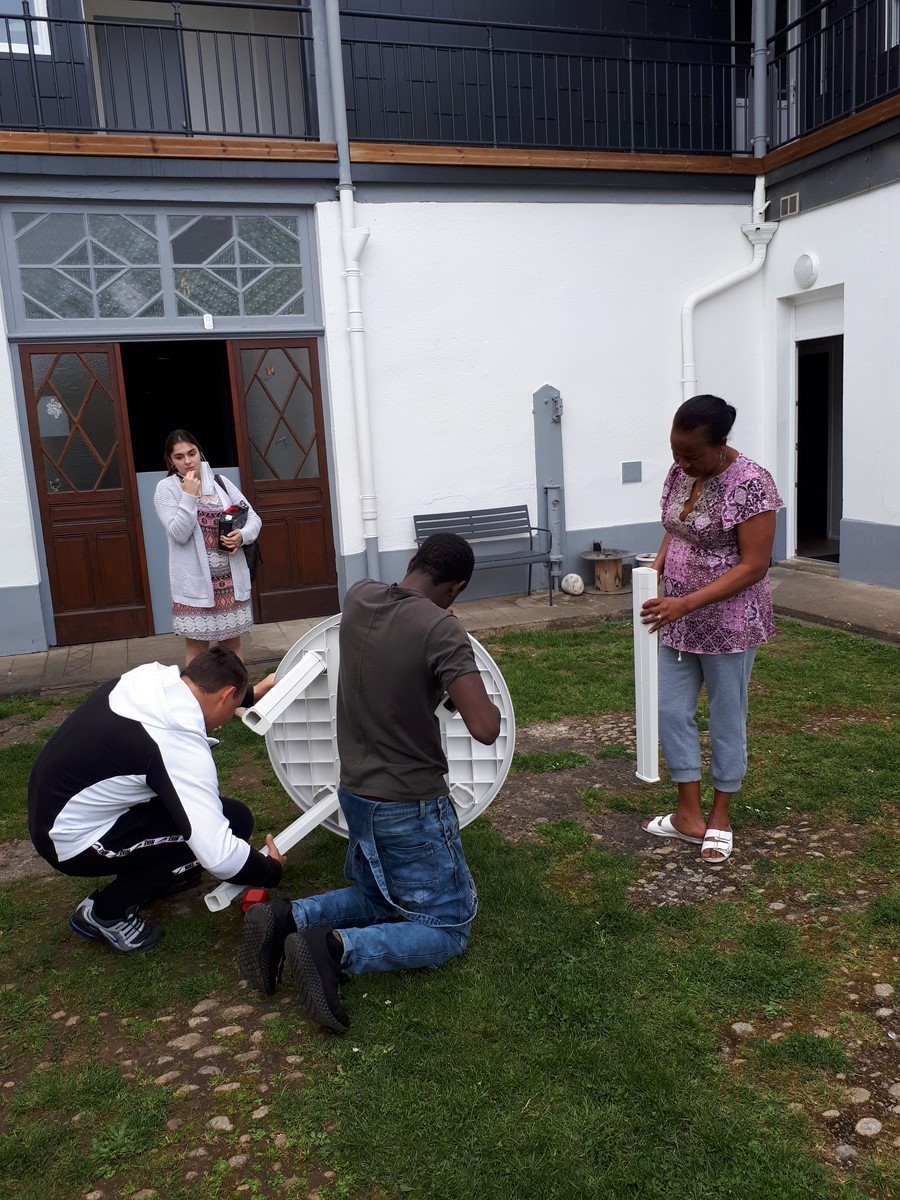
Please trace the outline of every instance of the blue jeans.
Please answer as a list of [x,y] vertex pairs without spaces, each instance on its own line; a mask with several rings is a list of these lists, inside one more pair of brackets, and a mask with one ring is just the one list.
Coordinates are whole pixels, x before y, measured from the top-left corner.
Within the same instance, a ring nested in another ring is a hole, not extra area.
[[345,864],[345,877],[353,883],[348,887],[293,902],[293,915],[299,929],[325,921],[339,934],[344,946],[341,966],[351,974],[417,967],[435,967],[464,952],[477,909],[477,893],[462,850],[457,815],[449,797],[411,803],[375,802],[339,789],[339,800],[348,826],[349,844]]
[[748,705],[747,689],[757,648],[734,653],[697,654],[659,644],[659,732],[662,751],[672,779],[676,784],[701,780],[701,752],[695,714],[701,688],[705,683],[709,702],[709,734],[711,746],[711,772],[713,787],[721,792],[734,793],[740,789],[747,765],[746,724]]

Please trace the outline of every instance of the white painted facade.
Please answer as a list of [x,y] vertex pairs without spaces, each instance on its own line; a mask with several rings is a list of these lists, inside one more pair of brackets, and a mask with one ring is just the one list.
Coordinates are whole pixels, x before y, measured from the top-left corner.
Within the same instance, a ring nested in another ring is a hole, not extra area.
[[8,341],[4,301],[0,293],[0,313],[3,334],[0,346],[0,478],[3,482],[3,499],[4,515],[2,524],[4,545],[3,568],[0,577],[0,590],[16,588],[35,588],[39,580],[39,572],[35,538],[40,535],[34,520],[25,472],[26,453],[30,458],[27,429],[22,428],[19,419],[12,356],[15,351]]
[[[900,528],[900,495],[896,459],[900,433],[898,315],[900,311],[900,184],[894,184],[781,221],[763,276],[765,312],[766,394],[777,399],[769,408],[778,429],[780,482],[792,488],[795,381],[794,347],[798,340],[844,334],[843,517],[850,520]],[[812,287],[802,290],[794,279],[794,265],[803,253],[817,256],[819,275]]]
[[[596,529],[621,530],[628,550],[656,549],[660,485],[669,465],[668,436],[672,414],[681,400],[681,307],[689,294],[749,263],[752,250],[740,227],[751,216],[748,202],[678,203],[591,201],[511,202],[508,194],[470,199],[367,199],[364,187],[357,203],[357,223],[372,230],[361,264],[380,549],[389,573],[413,545],[412,513],[524,503],[536,514],[537,486],[531,396],[547,383],[561,390],[566,519],[570,565]],[[786,554],[795,552],[793,501],[797,339],[844,334],[843,518],[871,539],[900,528],[900,496],[893,450],[900,439],[896,315],[900,308],[900,183],[781,221],[760,274],[699,305],[694,326],[699,390],[721,394],[739,410],[731,442],[772,470],[786,503]],[[323,372],[337,556],[349,580],[360,574],[364,548],[339,204],[329,201],[315,206],[316,247],[324,329]],[[18,417],[16,351],[5,338],[0,357],[0,468],[4,482],[5,561],[0,590],[33,613],[48,599],[42,573],[41,534],[28,478],[29,443]],[[794,263],[804,253],[816,254],[820,265],[815,285],[804,290],[794,281]],[[5,628],[0,653],[42,649]],[[892,583],[860,563],[871,551],[862,546],[853,577]],[[639,461],[642,482],[622,484],[621,463]],[[631,540],[637,526],[646,545]]]
[[[672,414],[681,400],[680,308],[689,293],[749,262],[751,249],[739,226],[749,219],[749,204],[685,204],[452,202],[357,203],[357,221],[372,231],[361,262],[381,551],[407,550],[413,545],[412,513],[521,503],[536,504],[532,394],[547,382],[562,391],[567,527],[572,531],[656,521],[661,482],[669,466],[668,437]],[[767,445],[763,398],[762,285],[759,277],[698,308],[696,341],[701,388],[727,396],[741,413],[735,437],[748,455],[765,458]],[[321,204],[317,212],[341,546],[347,557],[362,551],[344,288],[337,205]],[[621,484],[621,462],[643,463],[641,483]]]

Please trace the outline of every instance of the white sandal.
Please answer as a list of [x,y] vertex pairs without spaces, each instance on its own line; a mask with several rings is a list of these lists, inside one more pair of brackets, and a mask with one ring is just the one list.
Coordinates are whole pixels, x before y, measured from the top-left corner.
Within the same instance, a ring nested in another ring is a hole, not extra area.
[[[702,841],[701,854],[701,860],[710,865],[719,865],[727,860],[731,855],[733,847],[733,836],[732,831],[728,831],[708,828]],[[711,851],[720,856],[713,858],[705,856],[706,851]]]

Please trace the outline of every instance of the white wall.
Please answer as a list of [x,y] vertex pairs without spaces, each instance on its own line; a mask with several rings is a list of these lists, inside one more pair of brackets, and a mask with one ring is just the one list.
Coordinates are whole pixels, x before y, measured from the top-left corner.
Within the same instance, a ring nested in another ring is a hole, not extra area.
[[7,328],[2,295],[0,295],[0,320],[4,336],[0,340],[0,477],[3,481],[3,565],[0,583],[1,588],[36,587],[39,577],[36,554],[34,526],[24,467],[23,448],[27,454],[30,444],[27,430],[21,430],[17,411],[10,355],[13,351],[7,339]]
[[[535,508],[532,393],[545,382],[559,387],[562,395],[567,527],[572,530],[657,520],[660,484],[670,462],[668,437],[672,414],[681,400],[680,311],[687,294],[751,261],[751,250],[739,227],[749,219],[749,204],[671,204],[451,202],[357,204],[358,221],[372,232],[361,260],[381,550],[412,546],[412,513],[525,502]],[[696,352],[700,389],[720,393],[740,409],[735,444],[756,458],[764,450],[762,327],[762,285],[758,277],[696,310]],[[347,319],[337,204],[318,206],[318,224],[342,553],[353,554],[363,548],[346,331]],[[642,460],[643,482],[622,485],[620,463]]]
[[[843,403],[843,516],[852,520],[900,526],[900,487],[897,482],[896,446],[900,443],[900,325],[900,183],[782,221],[771,246],[764,278],[767,340],[780,339],[789,369],[779,371],[770,356],[767,366],[767,393],[777,394],[782,412],[789,415],[793,404],[793,343],[798,318],[807,325],[795,303],[843,294],[844,372]],[[794,281],[793,268],[799,255],[813,252],[821,262],[817,281],[803,292]],[[782,421],[785,438],[789,436],[787,416]]]

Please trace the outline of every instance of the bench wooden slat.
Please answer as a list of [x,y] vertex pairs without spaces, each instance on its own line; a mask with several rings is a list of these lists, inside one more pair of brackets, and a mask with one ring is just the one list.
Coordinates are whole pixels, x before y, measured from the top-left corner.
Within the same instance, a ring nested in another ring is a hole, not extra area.
[[[529,567],[529,595],[531,588],[531,566],[544,562],[550,572],[550,531],[532,525],[527,505],[514,505],[486,509],[413,515],[417,546],[432,534],[445,532],[454,533],[478,544],[476,550],[475,569],[498,568],[521,565]],[[527,544],[518,549],[502,550],[492,554],[484,543],[527,538]],[[552,576],[549,585],[551,606],[552,602]]]

